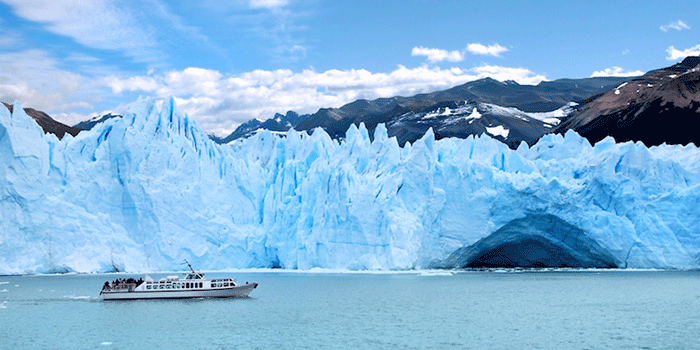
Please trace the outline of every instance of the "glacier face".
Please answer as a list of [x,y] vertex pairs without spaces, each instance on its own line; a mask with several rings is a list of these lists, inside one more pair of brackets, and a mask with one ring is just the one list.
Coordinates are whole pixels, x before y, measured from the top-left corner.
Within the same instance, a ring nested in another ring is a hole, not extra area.
[[548,135],[530,148],[523,144],[516,151],[489,137],[435,140],[431,130],[420,140],[401,148],[380,124],[372,142],[364,126],[349,128],[345,141],[335,141],[319,128],[309,135],[291,130],[282,138],[267,132],[225,146],[211,142],[194,121],[178,112],[172,98],[159,111],[152,99],[135,101],[130,113],[63,140],[44,133],[17,103],[12,114],[0,107],[0,275],[17,273],[179,270],[184,258],[200,269],[260,267],[354,269],[404,269],[433,267],[458,249],[473,244],[512,221],[530,215],[552,215],[583,231],[624,267],[688,268],[700,266],[700,151],[694,145],[646,147],[639,143],[617,144],[609,138],[593,146],[576,134]]

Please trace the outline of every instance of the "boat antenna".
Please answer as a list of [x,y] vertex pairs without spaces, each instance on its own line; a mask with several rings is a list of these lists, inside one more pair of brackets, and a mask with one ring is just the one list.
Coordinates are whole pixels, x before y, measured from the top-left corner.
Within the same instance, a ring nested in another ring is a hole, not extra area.
[[185,259],[182,264],[187,264],[190,269],[191,270],[193,274],[197,275],[197,274],[188,261]]

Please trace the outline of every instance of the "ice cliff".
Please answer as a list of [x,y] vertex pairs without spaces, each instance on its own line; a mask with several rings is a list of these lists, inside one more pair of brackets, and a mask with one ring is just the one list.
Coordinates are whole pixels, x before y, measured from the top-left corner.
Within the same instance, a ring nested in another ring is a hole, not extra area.
[[[582,249],[593,247],[621,267],[687,268],[700,266],[700,151],[694,145],[646,147],[639,143],[617,144],[609,138],[593,146],[576,134],[548,135],[533,146],[514,150],[488,137],[435,140],[431,130],[420,140],[401,148],[380,124],[372,142],[364,126],[350,128],[344,141],[335,141],[319,128],[309,135],[291,130],[283,138],[264,132],[230,145],[216,145],[192,120],[178,112],[171,98],[159,111],[152,99],[136,101],[125,118],[115,118],[77,135],[60,139],[44,133],[17,103],[12,114],[0,107],[0,274],[63,272],[177,270],[185,258],[201,269],[258,267],[356,269],[406,269],[438,266],[456,251],[476,243],[507,226],[510,237],[518,234],[510,223],[529,217],[552,217],[588,237]],[[547,236],[556,241],[560,233]]]

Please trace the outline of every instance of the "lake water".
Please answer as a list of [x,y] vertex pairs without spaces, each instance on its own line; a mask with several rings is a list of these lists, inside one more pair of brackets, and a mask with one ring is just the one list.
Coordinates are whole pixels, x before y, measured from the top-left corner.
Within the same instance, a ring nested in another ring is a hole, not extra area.
[[269,271],[257,272],[207,273],[209,278],[228,276],[261,284],[249,298],[110,302],[100,301],[97,296],[104,281],[133,275],[0,276],[0,349],[569,349],[687,349],[700,347],[700,271],[523,271],[501,270],[451,273],[439,272],[379,273],[306,273]]

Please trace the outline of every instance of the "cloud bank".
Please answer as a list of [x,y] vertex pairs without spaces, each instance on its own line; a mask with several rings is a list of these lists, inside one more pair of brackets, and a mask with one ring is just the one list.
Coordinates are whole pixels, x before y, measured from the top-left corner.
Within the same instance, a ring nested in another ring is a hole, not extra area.
[[453,68],[447,69],[423,66],[415,68],[400,66],[388,73],[375,73],[365,70],[330,70],[323,72],[308,70],[297,72],[285,69],[271,71],[259,70],[235,75],[223,74],[215,70],[191,67],[180,71],[172,71],[161,75],[121,77],[111,76],[103,78],[99,83],[110,88],[112,93],[137,92],[161,98],[175,95],[179,108],[196,118],[200,126],[208,132],[223,135],[230,133],[238,124],[254,118],[267,119],[275,114],[293,110],[300,113],[313,113],[323,107],[338,107],[358,99],[373,99],[400,95],[407,96],[445,89],[474,80],[489,77],[499,80],[514,80],[522,84],[536,84],[547,79],[526,69],[484,65],[468,69]]
[[669,55],[665,58],[668,60],[672,60],[674,61],[682,59],[688,56],[700,56],[700,44],[692,47],[684,50],[679,50],[674,47],[675,46],[671,46],[666,50]]
[[629,71],[625,71],[623,68],[616,66],[609,68],[600,71],[596,71],[589,77],[631,77],[640,76],[645,73],[639,70]]
[[[49,53],[41,50],[30,50],[21,52],[0,54],[0,100],[11,103],[16,100],[26,106],[44,110],[57,119],[70,125],[93,116],[95,106],[107,101],[133,101],[139,94],[163,99],[174,95],[181,109],[197,120],[205,131],[219,135],[228,134],[240,124],[253,118],[266,119],[289,110],[301,113],[313,113],[324,107],[338,107],[356,100],[396,96],[408,96],[445,89],[481,78],[490,77],[501,81],[514,80],[521,84],[536,84],[547,79],[527,69],[489,65],[482,65],[467,69],[422,66],[411,68],[400,65],[391,72],[372,72],[362,69],[316,71],[312,69],[293,71],[288,69],[258,70],[236,74],[223,73],[217,70],[194,67],[178,70],[140,74],[116,73],[88,75],[65,70]],[[118,113],[125,111],[125,104],[111,110]],[[91,57],[76,57],[75,60],[89,60]],[[82,116],[76,109],[88,110]]]
[[106,1],[80,1],[56,0],[52,1],[34,0],[5,0],[19,17],[42,24],[45,29],[53,33],[69,37],[81,44],[93,48],[121,52],[139,62],[153,62],[163,57],[164,53],[157,49],[157,42],[152,29],[143,25],[139,18],[133,16],[135,11],[125,9],[124,6],[130,7],[128,3],[117,4]]

